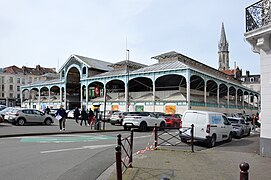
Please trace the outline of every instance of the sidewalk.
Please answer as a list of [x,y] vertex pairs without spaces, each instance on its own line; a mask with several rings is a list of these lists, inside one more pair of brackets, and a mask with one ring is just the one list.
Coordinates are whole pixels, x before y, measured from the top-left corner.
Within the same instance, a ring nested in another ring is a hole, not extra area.
[[[182,179],[186,180],[188,179],[203,180],[210,179],[219,180],[217,179],[228,180],[239,179],[240,174],[240,170],[239,166],[241,162],[248,162],[250,167],[248,171],[250,180],[256,179],[267,180],[271,180],[271,159],[267,157],[262,157],[255,153],[241,152],[235,152],[234,150],[230,150],[226,148],[216,148],[216,147],[199,151],[195,151],[195,153],[188,151],[181,150],[177,148],[172,148],[163,146],[155,150],[147,151],[143,154],[133,155],[133,168],[128,168],[123,175],[123,180],[139,180],[146,179],[150,180],[154,179],[158,180],[163,179],[175,179],[177,180]],[[111,171],[110,180],[116,180],[116,175],[115,164]]]
[[[144,154],[134,156],[133,168],[128,168],[124,174],[122,179],[127,180],[157,179],[159,180],[164,178],[173,179],[192,179],[201,180],[212,179],[217,180],[223,179],[228,180],[239,179],[240,171],[239,164],[244,161],[249,163],[250,167],[249,172],[249,179],[271,180],[271,175],[270,171],[271,167],[271,159],[259,156],[255,154],[238,152],[218,151],[214,149],[210,149],[193,153],[189,152],[168,150],[166,149],[160,149],[152,151],[149,151]],[[116,179],[115,171],[113,171],[109,179]]]

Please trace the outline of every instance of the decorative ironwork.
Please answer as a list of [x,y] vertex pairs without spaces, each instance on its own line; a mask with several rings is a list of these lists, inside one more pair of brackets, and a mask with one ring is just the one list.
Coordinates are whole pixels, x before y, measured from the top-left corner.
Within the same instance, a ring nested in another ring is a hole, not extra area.
[[270,9],[271,4],[271,0],[261,0],[246,8],[246,32],[256,29],[271,23],[271,7]]

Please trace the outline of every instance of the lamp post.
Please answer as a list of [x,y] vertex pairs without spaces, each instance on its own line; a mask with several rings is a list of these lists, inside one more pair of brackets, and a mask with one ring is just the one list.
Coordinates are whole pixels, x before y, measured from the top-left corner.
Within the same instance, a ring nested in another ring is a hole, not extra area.
[[127,97],[128,95],[127,100],[127,110],[129,113],[129,51],[130,53],[129,49],[126,49],[126,67],[127,81],[127,92],[128,90]]

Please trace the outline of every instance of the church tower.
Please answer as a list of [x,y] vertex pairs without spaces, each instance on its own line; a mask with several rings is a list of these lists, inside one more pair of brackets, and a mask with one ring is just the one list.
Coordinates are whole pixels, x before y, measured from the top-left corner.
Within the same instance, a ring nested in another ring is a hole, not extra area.
[[228,45],[229,47],[227,40],[226,41],[226,36],[224,27],[224,23],[222,23],[221,33],[220,40],[218,44],[218,48],[219,64],[219,70],[221,71],[230,69],[229,68],[229,54]]

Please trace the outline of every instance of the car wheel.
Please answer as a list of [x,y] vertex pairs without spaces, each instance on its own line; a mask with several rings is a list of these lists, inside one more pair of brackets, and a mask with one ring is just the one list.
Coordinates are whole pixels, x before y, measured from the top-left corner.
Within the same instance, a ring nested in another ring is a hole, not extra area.
[[142,122],[140,125],[139,129],[141,129],[139,130],[144,132],[147,131],[147,126],[146,122]]
[[19,118],[17,121],[17,124],[21,126],[25,125],[25,120],[23,118]]
[[232,133],[231,131],[227,140],[227,142],[231,142],[232,140]]
[[51,119],[47,118],[47,120],[46,118],[44,122],[45,124],[46,125],[51,125],[52,122]]
[[209,139],[208,146],[210,148],[214,147],[216,143],[216,136],[215,135],[211,135],[213,136]]

